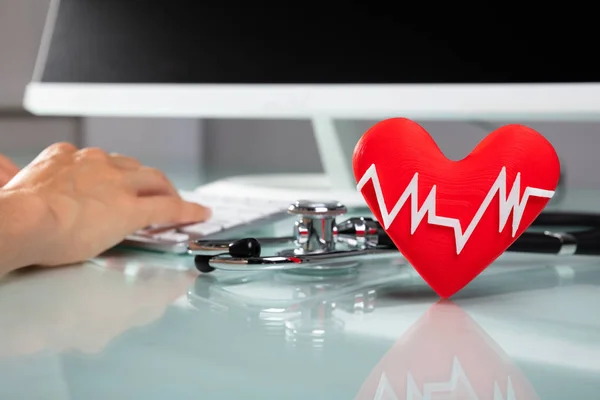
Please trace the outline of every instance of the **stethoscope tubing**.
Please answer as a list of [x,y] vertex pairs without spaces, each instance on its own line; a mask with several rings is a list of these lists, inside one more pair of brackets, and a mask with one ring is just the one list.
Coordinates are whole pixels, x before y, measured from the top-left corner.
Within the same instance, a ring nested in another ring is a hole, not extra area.
[[[227,252],[232,241],[223,239],[215,240],[206,239],[208,240],[197,240],[193,241],[188,244],[188,253],[193,255],[197,254],[204,255],[218,255]],[[263,245],[281,245],[289,243],[293,243],[294,239],[293,237],[266,237],[262,238],[255,238]]]
[[[242,258],[228,256],[230,240],[197,240],[189,244],[189,253],[195,255],[214,256],[209,262],[210,266],[216,269],[235,271],[280,270],[291,269],[329,269],[342,268],[334,262],[338,259],[342,262],[347,264],[347,258],[356,258],[399,255],[398,251],[381,226],[378,233],[382,245],[370,248],[284,256],[280,255]],[[507,252],[565,255],[600,255],[600,215],[584,213],[566,212],[547,212],[539,215],[530,227],[552,227],[573,228],[580,227],[588,229],[569,231],[553,231],[549,230],[541,232],[526,231],[508,248]],[[266,237],[256,239],[264,246],[278,246],[295,242],[293,237]]]
[[[531,226],[536,227],[549,227],[549,229],[556,227],[571,228],[571,230],[556,231],[552,230],[537,232],[526,231],[506,250],[510,252],[517,252],[560,255],[581,255],[596,256],[600,255],[600,214],[573,212],[546,212],[539,215]],[[584,229],[575,230],[579,227]]]
[[221,270],[236,271],[289,270],[307,269],[314,270],[324,270],[345,269],[349,267],[348,257],[358,261],[363,258],[369,257],[369,260],[385,257],[392,255],[399,256],[397,249],[386,249],[369,248],[347,251],[337,251],[305,255],[291,256],[274,256],[239,258],[224,255],[210,260],[209,265],[213,268]]

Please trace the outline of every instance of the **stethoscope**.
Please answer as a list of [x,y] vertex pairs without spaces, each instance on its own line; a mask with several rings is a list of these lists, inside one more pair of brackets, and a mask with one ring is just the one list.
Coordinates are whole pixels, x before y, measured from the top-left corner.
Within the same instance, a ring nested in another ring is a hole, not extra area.
[[[337,223],[337,218],[347,213],[347,208],[339,202],[316,202],[301,200],[291,204],[288,209],[288,213],[299,217],[294,223],[293,235],[281,237],[245,238],[230,240],[196,240],[188,243],[188,253],[195,256],[195,267],[204,274],[217,270],[237,271],[292,270],[329,271],[356,267],[364,257],[375,258],[401,257],[401,254],[379,223],[375,219],[367,217],[352,217]],[[531,229],[522,234],[506,251],[511,252],[563,255],[600,255],[600,215],[566,212],[544,212],[532,223],[532,228],[555,227],[569,228],[570,232],[547,230],[536,232]],[[262,255],[264,248],[271,248],[271,255]]]

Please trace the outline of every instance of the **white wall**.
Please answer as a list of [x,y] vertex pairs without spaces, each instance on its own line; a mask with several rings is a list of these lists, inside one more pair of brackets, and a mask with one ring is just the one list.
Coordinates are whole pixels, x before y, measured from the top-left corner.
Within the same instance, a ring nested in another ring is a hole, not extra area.
[[0,109],[21,109],[21,103],[25,86],[32,76],[36,56],[46,16],[46,12],[49,5],[49,0],[0,0]]
[[[291,169],[304,172],[321,171],[318,151],[312,135],[311,126],[308,121],[284,121],[218,120],[207,123],[205,149],[210,165],[216,165],[221,172],[245,173],[252,169],[258,171],[281,171],[286,172]],[[568,186],[582,188],[600,188],[600,173],[596,173],[600,166],[600,123],[571,123],[514,121],[526,124],[537,130],[553,143],[561,159]],[[483,126],[469,123],[449,122],[422,122],[423,126],[428,130],[448,157],[454,159],[459,159],[467,155],[488,132],[501,124],[488,123]],[[350,142],[355,144],[357,137],[356,132],[364,132],[377,121],[355,121],[350,124],[345,124]]]
[[0,152],[13,158],[15,162],[21,165],[25,165],[42,150],[49,145],[56,142],[65,141],[73,143],[78,143],[78,130],[79,126],[77,120],[71,119],[35,118],[25,116],[13,115],[15,116],[0,115]]
[[240,120],[207,120],[205,127],[204,157],[207,168],[207,173],[211,179],[237,174],[255,173],[290,172],[322,172],[319,155],[316,146],[310,121],[306,120]]
[[21,164],[29,159],[46,146],[57,141],[66,141],[77,142],[78,121],[74,119],[31,118],[24,113],[21,105],[25,86],[31,78],[48,6],[50,0],[0,0],[0,152],[7,154],[16,159]]
[[82,144],[89,146],[97,146],[111,152],[118,152],[138,159],[143,163],[163,170],[181,189],[192,189],[205,180],[203,172],[203,138],[204,124],[202,120],[188,119],[154,119],[132,118],[88,118],[83,120],[82,129]]

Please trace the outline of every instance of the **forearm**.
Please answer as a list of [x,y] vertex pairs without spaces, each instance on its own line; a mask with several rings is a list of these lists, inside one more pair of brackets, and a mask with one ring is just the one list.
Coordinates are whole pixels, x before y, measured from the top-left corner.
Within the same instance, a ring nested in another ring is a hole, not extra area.
[[50,242],[52,231],[52,215],[48,212],[48,208],[41,199],[22,190],[0,190],[0,276],[16,269],[36,264],[42,263],[46,244]]

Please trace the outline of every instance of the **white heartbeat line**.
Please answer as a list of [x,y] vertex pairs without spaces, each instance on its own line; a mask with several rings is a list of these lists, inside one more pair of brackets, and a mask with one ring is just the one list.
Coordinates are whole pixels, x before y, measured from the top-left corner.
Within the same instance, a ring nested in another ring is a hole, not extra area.
[[508,196],[507,197],[506,167],[502,168],[497,178],[464,233],[458,219],[440,216],[436,215],[436,185],[433,186],[421,208],[418,208],[418,172],[414,174],[412,179],[390,212],[386,205],[375,164],[372,164],[367,170],[356,186],[359,191],[370,181],[372,181],[384,228],[388,229],[406,202],[411,198],[411,235],[414,233],[427,213],[427,222],[432,225],[454,228],[457,254],[460,254],[475,229],[479,223],[497,193],[499,197],[499,233],[503,231],[511,212],[513,213],[512,228],[512,236],[516,236],[528,199],[533,196],[537,197],[550,198],[554,195],[554,191],[530,187],[526,187],[523,196],[519,201],[521,173],[518,173]]
[[[433,393],[452,393],[456,391],[459,383],[463,384],[469,396],[464,400],[480,400],[468,377],[458,359],[454,356],[450,378],[447,382],[442,382],[424,383],[422,393],[409,370],[407,374],[406,391],[406,400],[432,400]],[[375,400],[400,400],[390,383],[385,373],[383,373],[380,379],[374,399]],[[506,399],[505,399],[496,380],[494,381],[493,396],[493,400],[515,400],[516,398],[511,378],[507,377]]]

